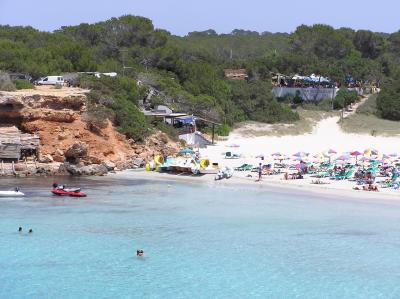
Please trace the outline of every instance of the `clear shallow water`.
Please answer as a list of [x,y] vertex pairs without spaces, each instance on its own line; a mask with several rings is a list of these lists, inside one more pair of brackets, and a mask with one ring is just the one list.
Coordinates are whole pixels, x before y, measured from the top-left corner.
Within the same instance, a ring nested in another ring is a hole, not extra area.
[[[243,187],[230,188],[157,182],[102,178],[98,179],[76,179],[72,184],[85,185],[90,196],[85,199],[65,199],[49,196],[49,181],[42,179],[0,180],[0,186],[23,184],[28,197],[23,200],[0,199],[0,298],[244,298],[400,298],[400,204],[396,203],[311,198],[307,195],[282,194]],[[19,234],[16,229],[20,226],[26,230],[33,227],[34,235]],[[146,255],[145,259],[136,258],[137,248],[144,248]]]

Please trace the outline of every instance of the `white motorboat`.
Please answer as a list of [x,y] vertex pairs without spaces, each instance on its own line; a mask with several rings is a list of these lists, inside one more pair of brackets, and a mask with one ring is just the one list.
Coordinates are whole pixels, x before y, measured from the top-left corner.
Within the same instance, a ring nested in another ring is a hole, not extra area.
[[13,190],[15,191],[0,191],[0,197],[22,197],[26,195],[22,192],[18,190]]

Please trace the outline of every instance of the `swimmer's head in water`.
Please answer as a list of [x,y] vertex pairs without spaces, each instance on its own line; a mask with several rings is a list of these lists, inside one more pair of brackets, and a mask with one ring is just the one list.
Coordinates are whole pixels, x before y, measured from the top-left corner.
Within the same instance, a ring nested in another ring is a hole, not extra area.
[[19,227],[18,231],[21,232],[22,231],[22,227]]

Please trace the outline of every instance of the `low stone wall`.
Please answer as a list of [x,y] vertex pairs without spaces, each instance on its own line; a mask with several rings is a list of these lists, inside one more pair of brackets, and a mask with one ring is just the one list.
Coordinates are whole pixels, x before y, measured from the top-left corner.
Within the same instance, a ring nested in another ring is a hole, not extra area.
[[274,87],[273,92],[276,97],[284,97],[288,95],[295,96],[298,92],[304,101],[313,102],[317,102],[321,101],[325,99],[329,99],[331,100],[336,97],[336,92],[337,94],[338,89],[334,88],[306,88],[286,87]]

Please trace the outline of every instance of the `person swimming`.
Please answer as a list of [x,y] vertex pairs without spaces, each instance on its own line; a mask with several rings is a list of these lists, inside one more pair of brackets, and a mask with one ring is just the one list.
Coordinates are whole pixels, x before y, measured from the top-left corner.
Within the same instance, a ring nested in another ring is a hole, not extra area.
[[144,251],[140,249],[141,250],[137,250],[137,256],[139,257],[143,257],[144,255]]
[[22,232],[22,227],[19,227],[18,231],[21,232]]
[[29,234],[33,233],[33,230],[31,229],[29,229]]

